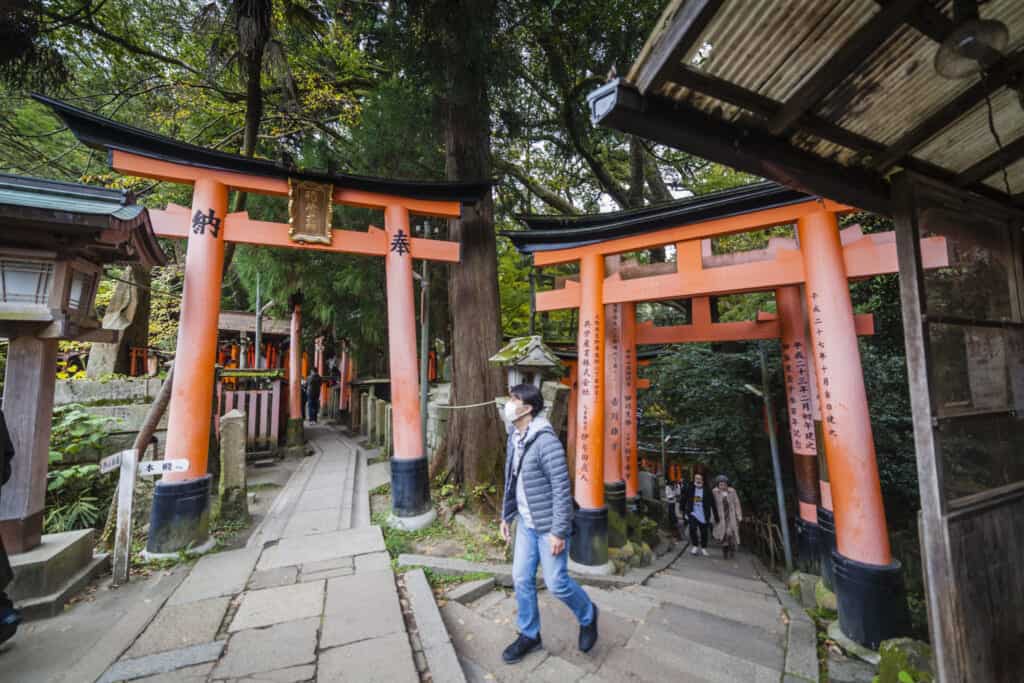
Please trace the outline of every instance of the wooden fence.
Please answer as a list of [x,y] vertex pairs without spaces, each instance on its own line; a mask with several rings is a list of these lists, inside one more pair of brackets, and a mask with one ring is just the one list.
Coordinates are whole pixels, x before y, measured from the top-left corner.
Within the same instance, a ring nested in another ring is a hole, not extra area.
[[[219,385],[218,398],[218,417],[232,410],[237,409],[247,414],[246,449],[248,455],[276,452],[280,441],[282,418],[282,380],[273,380],[267,388],[258,388],[237,390],[226,388],[223,383]],[[219,437],[219,419],[216,423]]]

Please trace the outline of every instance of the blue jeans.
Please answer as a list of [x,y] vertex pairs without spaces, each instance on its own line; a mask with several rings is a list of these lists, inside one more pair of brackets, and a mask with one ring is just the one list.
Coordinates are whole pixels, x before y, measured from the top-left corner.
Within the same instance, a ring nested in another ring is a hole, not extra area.
[[567,539],[563,551],[556,556],[550,552],[550,534],[539,534],[533,529],[528,528],[520,515],[518,519],[513,558],[513,576],[518,612],[517,626],[520,633],[532,639],[538,638],[540,631],[540,618],[537,601],[536,576],[538,561],[541,566],[545,583],[549,591],[569,608],[581,625],[588,625],[594,620],[594,607],[590,599],[580,586],[568,576],[567,563],[569,552],[569,539]]

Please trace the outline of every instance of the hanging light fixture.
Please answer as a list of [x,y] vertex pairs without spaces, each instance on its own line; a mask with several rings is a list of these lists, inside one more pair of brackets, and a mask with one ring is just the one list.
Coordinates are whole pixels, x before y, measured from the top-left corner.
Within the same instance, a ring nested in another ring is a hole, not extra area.
[[935,55],[934,68],[939,75],[952,79],[959,79],[976,75],[989,68],[1001,58],[1009,42],[1009,30],[1003,22],[996,20],[979,18],[977,0],[954,0],[953,7],[955,28],[940,46]]

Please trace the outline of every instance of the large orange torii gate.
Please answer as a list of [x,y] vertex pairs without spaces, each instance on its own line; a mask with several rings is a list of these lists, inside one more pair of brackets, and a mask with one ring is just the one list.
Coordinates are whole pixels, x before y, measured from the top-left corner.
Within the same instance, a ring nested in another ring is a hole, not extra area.
[[[450,183],[399,181],[353,175],[298,172],[267,161],[208,150],[127,126],[39,95],[37,99],[52,108],[81,142],[108,153],[110,166],[122,174],[194,186],[191,209],[173,205],[150,213],[157,235],[188,240],[186,264],[165,459],[188,459],[188,471],[166,475],[156,488],[146,551],[156,556],[211,544],[207,527],[210,487],[207,465],[218,319],[225,242],[231,242],[381,256],[385,262],[395,457],[392,462],[393,525],[418,529],[433,520],[420,417],[412,259],[459,262],[460,244],[412,237],[409,214],[458,219],[463,205],[476,203],[490,188],[490,183]],[[289,197],[290,223],[254,220],[245,212],[228,213],[228,190]],[[366,232],[331,229],[331,205],[338,204],[384,210],[384,229],[372,227]],[[302,421],[297,409],[299,355],[300,301],[294,301],[292,325],[290,433]]]
[[[805,195],[770,182],[689,199],[668,205],[602,216],[523,218],[531,230],[505,233],[522,252],[532,254],[535,267],[579,262],[579,283],[568,280],[563,289],[537,294],[537,310],[579,307],[579,354],[576,447],[576,495],[580,508],[580,536],[572,547],[574,562],[594,572],[607,569],[608,510],[605,505],[604,447],[605,382],[599,379],[606,360],[607,305],[774,290],[778,298],[788,400],[809,408],[797,412],[800,423],[809,416],[817,431],[803,429],[794,432],[794,454],[808,457],[811,443],[824,446],[822,503],[833,502],[836,544],[829,557],[851,580],[837,585],[837,591],[854,590],[872,600],[888,600],[899,588],[900,566],[891,556],[857,340],[857,330],[847,280],[897,271],[895,244],[890,235],[862,235],[859,230],[840,233],[837,215],[853,208]],[[796,224],[797,241],[777,241],[761,252],[714,257],[706,239],[784,224]],[[635,268],[631,275],[624,267],[606,277],[606,259],[666,245],[675,246],[676,262]],[[949,263],[944,239],[922,239],[921,252],[927,268]],[[640,330],[667,342],[672,334],[641,326]],[[833,520],[833,511],[818,507],[818,516]],[[799,360],[793,348],[803,349]],[[828,486],[829,475],[838,485]]]

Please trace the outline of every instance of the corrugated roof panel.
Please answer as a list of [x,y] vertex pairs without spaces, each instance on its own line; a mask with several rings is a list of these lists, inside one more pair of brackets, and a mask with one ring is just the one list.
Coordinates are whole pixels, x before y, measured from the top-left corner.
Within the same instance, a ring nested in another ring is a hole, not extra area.
[[704,94],[679,85],[672,82],[663,82],[657,94],[679,102],[684,102],[695,108],[725,120],[733,120],[746,111],[735,106]]
[[[1021,159],[1007,167],[1007,177],[1010,187],[1010,194],[1015,195],[1024,192],[1024,159]],[[1004,182],[1003,172],[999,171],[988,178],[984,179],[984,183],[1002,192],[1006,192],[1006,185]]]
[[[998,147],[989,127],[987,104],[983,101],[947,128],[914,151],[913,155],[957,172],[964,171],[972,165],[997,151]],[[1004,88],[991,95],[993,121],[1001,141],[1004,146],[1024,135],[1024,109],[1016,92]]]
[[735,0],[726,3],[709,25],[687,59],[704,44],[710,44],[710,51],[701,68],[711,74],[777,100],[784,100],[848,38],[850,34],[877,12],[879,6],[872,0],[834,0],[828,3],[817,0],[763,0],[756,2]]
[[[864,63],[863,67],[851,75],[826,98],[816,110],[818,114],[850,130],[885,144],[892,144],[917,123],[924,120],[973,84],[976,79],[949,80],[936,74],[933,64],[938,43],[909,27],[896,33]],[[993,0],[981,7],[982,16],[994,16],[1005,22],[1010,30],[1010,52],[1024,45],[1024,3],[1019,0]]]

